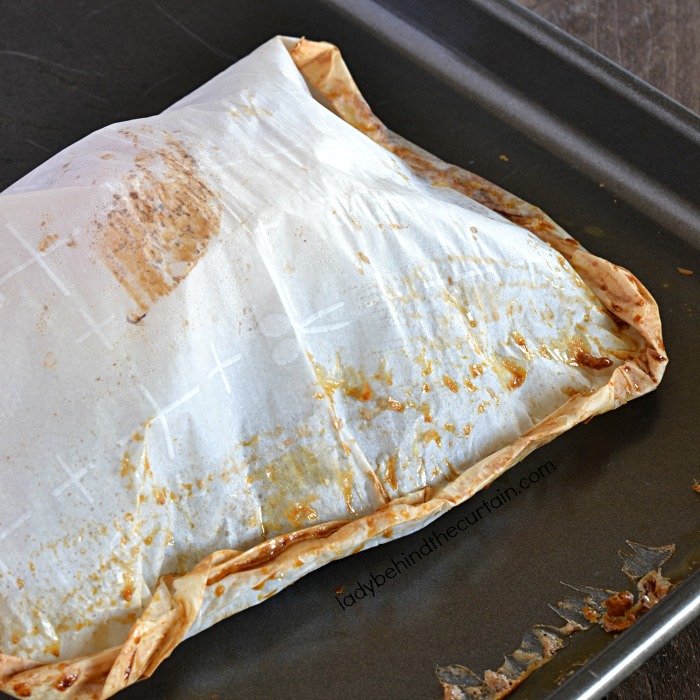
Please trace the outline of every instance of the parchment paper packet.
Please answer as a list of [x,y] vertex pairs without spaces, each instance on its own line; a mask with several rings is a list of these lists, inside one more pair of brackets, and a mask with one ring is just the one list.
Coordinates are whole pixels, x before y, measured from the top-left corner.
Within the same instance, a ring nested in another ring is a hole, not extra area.
[[106,697],[152,672],[182,639],[266,598],[331,560],[415,531],[470,496],[536,448],[577,423],[654,389],[666,366],[657,305],[642,285],[626,270],[588,253],[535,207],[456,167],[445,164],[391,133],[371,113],[333,45],[276,37],[159,116],[106,127],[56,156],[0,196],[0,320],[4,377],[0,446],[0,690],[19,696]]

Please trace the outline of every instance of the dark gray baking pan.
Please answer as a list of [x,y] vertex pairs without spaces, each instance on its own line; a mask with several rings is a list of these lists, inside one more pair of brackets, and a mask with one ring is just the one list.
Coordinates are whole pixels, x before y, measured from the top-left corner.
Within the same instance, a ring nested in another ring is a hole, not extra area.
[[[623,572],[618,550],[631,551],[627,539],[650,547],[676,544],[676,552],[662,569],[678,585],[669,596],[625,632],[612,636],[597,626],[573,635],[569,644],[515,690],[512,698],[599,698],[700,611],[700,574],[691,574],[700,561],[700,495],[691,488],[700,475],[698,450],[700,274],[700,122],[696,116],[508,0],[261,1],[211,0],[206,2],[114,0],[13,3],[0,1],[0,188],[7,186],[54,153],[104,124],[159,112],[276,33],[322,39],[338,44],[370,104],[391,129],[448,161],[467,167],[543,208],[590,250],[635,272],[660,303],[670,366],[658,391],[570,431],[517,465],[487,491],[438,520],[430,529],[436,537],[462,521],[470,525],[409,568],[350,605],[347,596],[423,544],[424,531],[327,566],[277,596],[183,643],[152,678],[123,692],[124,700],[159,698],[175,700],[330,698],[434,699],[442,695],[435,668],[458,664],[480,676],[517,648],[534,624],[563,625],[549,606],[571,595],[569,585],[621,590],[635,586]],[[479,510],[482,500],[511,487],[519,493],[502,507]],[[678,273],[678,267],[696,271],[695,277]]]

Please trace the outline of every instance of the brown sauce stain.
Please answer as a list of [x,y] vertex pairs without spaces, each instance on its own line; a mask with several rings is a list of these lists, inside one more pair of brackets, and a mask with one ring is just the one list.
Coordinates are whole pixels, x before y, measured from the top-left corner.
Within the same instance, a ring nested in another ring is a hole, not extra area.
[[295,529],[306,527],[318,518],[317,512],[311,505],[318,497],[314,492],[315,487],[322,488],[330,482],[338,483],[344,475],[333,449],[322,443],[302,446],[298,445],[291,446],[280,455],[268,461],[251,461],[248,466],[250,484],[261,501],[261,508],[256,520],[263,538],[290,530],[290,526]]
[[342,489],[347,511],[352,515],[357,515],[357,512],[354,507],[353,502],[353,494],[352,490],[353,484],[353,479],[352,472],[349,470],[342,475],[341,484]]
[[578,349],[574,357],[576,364],[580,366],[584,366],[596,370],[604,369],[611,366],[614,363],[607,357],[597,357],[580,349]]
[[527,375],[527,371],[521,364],[509,358],[502,358],[501,363],[503,366],[512,376],[508,384],[508,388],[512,390],[519,388],[524,384]]
[[419,365],[422,366],[422,374],[424,377],[430,375],[432,372],[432,361],[426,358],[426,351],[424,347],[420,354],[416,359]]
[[242,557],[237,557],[234,563],[229,566],[223,567],[214,571],[208,580],[206,585],[212,585],[230,574],[255,568],[266,562],[272,560],[296,542],[305,541],[312,539],[322,539],[330,536],[345,524],[344,520],[320,525],[294,532],[278,536],[259,545],[250,550]]
[[230,113],[233,117],[237,118],[241,116],[254,117],[260,119],[264,117],[271,117],[273,112],[254,103],[254,94],[247,95],[248,104],[237,104],[238,109],[230,109]]
[[126,602],[130,602],[132,599],[135,591],[133,578],[129,573],[124,573],[123,580],[124,578],[124,586],[121,592],[121,596]]
[[60,657],[60,641],[55,641],[48,645],[44,649],[44,653],[49,654],[55,657]]
[[452,478],[456,478],[461,475],[460,474],[454,467],[450,461],[446,459],[445,458],[444,462],[448,468]]
[[387,401],[387,409],[397,412],[404,412],[405,408],[403,403],[393,399],[390,396]]
[[466,388],[472,393],[477,391],[478,387],[469,379],[465,377],[463,380],[463,382]]
[[223,585],[219,584],[220,585],[217,585],[214,592],[216,597],[221,597],[225,591],[225,587]]
[[61,679],[54,684],[54,688],[59,691],[63,692],[69,689],[75,682],[78,678],[78,674],[73,673],[64,675]]
[[[315,361],[312,354],[306,353],[312,365],[318,386],[322,390],[322,394],[319,398],[326,397],[329,401],[332,420],[335,430],[340,431],[343,422],[337,417],[335,406],[335,392],[340,388],[345,386],[347,379],[345,375],[345,371],[341,364],[340,356],[336,355],[336,365],[333,371],[329,371],[322,365]],[[357,376],[357,373],[353,371],[353,376]],[[314,396],[318,396],[318,391]]]
[[443,383],[448,389],[454,393],[458,392],[459,388],[458,384],[450,377],[446,374],[443,374]]
[[476,378],[477,376],[481,376],[483,373],[483,366],[480,364],[473,364],[470,366],[470,370],[472,377],[472,378]]
[[393,376],[391,370],[388,369],[387,364],[386,358],[382,357],[379,362],[379,366],[377,372],[372,376],[375,380],[384,382],[388,386],[393,386]]
[[410,407],[413,408],[422,414],[424,419],[424,422],[428,423],[432,423],[433,419],[430,412],[430,408],[426,401],[421,404],[416,404],[411,401]]
[[472,315],[467,305],[461,302],[451,294],[445,291],[441,296],[443,300],[453,307],[458,310],[471,328],[475,328],[477,324]]
[[59,234],[45,234],[42,238],[38,245],[39,252],[46,252],[51,246],[55,242],[59,239]]
[[344,386],[344,394],[359,401],[365,402],[370,400],[372,398],[373,394],[372,390],[367,380],[363,380],[361,386]]
[[57,359],[52,351],[46,353],[44,359],[43,364],[45,368],[50,369],[54,368],[57,363]]
[[140,313],[133,315],[140,319],[157,300],[173,291],[194,267],[205,252],[211,238],[218,235],[221,221],[221,203],[200,172],[196,161],[181,142],[166,133],[164,145],[157,151],[140,150],[135,157],[135,170],[124,178],[123,184],[128,191],[126,195],[115,193],[112,207],[103,221],[98,224],[100,253],[107,266],[137,304]]
[[309,506],[303,504],[297,503],[286,517],[299,528],[308,521],[312,522],[316,521],[318,515],[316,510]]
[[49,307],[47,304],[43,304],[38,314],[36,323],[38,332],[43,335],[47,333],[48,329]]
[[424,445],[428,445],[431,441],[436,443],[437,447],[441,447],[441,437],[439,433],[435,430],[429,430],[423,434],[421,439]]
[[367,264],[371,264],[370,260],[367,255],[364,252],[360,251],[358,253],[358,257],[359,257],[361,261]]
[[259,583],[252,587],[252,590],[259,591],[261,591],[264,587],[267,582],[275,577],[275,573],[269,575],[265,578]]
[[533,359],[533,355],[528,348],[525,338],[517,331],[512,331],[511,336],[516,344],[522,352],[524,356],[528,359]]
[[397,455],[392,455],[387,459],[386,464],[385,477],[388,484],[395,490],[397,489],[397,477],[396,473],[397,459]]
[[32,690],[30,686],[24,683],[13,684],[12,689],[16,696],[22,698],[32,697]]

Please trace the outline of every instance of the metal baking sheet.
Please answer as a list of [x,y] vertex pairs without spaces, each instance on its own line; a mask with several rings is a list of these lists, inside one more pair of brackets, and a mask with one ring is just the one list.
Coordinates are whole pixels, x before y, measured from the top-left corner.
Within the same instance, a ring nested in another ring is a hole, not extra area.
[[[575,635],[571,644],[513,693],[512,698],[598,698],[700,610],[700,530],[700,496],[691,489],[700,472],[697,449],[699,372],[695,354],[700,328],[700,217],[697,182],[700,159],[700,119],[525,10],[505,0],[451,0],[259,1],[231,0],[138,2],[134,0],[32,2],[3,2],[0,35],[0,188],[7,186],[54,153],[102,125],[160,111],[275,34],[300,35],[337,43],[370,104],[390,128],[448,161],[467,167],[543,208],[591,251],[633,270],[659,302],[671,364],[658,391],[573,430],[537,451],[490,487],[428,528],[442,544],[409,568],[396,563],[423,544],[425,531],[329,565],[259,606],[231,618],[181,645],[152,678],[121,693],[124,699],[325,698],[438,698],[435,665],[462,663],[477,672],[497,668],[534,623],[561,624],[548,605],[568,595],[562,582],[616,589],[630,588],[617,553],[628,539],[648,545],[677,544],[677,553],[664,569],[680,586],[660,605],[615,640],[598,629]],[[401,572],[350,605],[347,596],[393,567]],[[519,493],[502,506],[487,508],[482,504],[510,486]],[[470,523],[454,537],[444,536],[459,521]],[[694,277],[679,274],[678,267],[695,270]]]

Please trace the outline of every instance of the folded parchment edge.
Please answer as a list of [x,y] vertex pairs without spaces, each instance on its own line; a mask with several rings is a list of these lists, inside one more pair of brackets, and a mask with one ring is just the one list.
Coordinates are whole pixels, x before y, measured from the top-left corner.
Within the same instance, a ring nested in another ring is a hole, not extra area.
[[[576,395],[511,444],[481,460],[442,489],[427,487],[391,502],[369,516],[350,521],[327,523],[277,537],[242,553],[228,550],[211,553],[187,574],[162,576],[152,599],[122,645],[68,661],[41,663],[0,653],[0,690],[16,697],[102,699],[153,673],[188,634],[196,620],[199,629],[263,600],[328,562],[410,533],[467,499],[536,449],[577,424],[653,390],[661,380],[667,361],[663,344],[658,306],[647,290],[628,270],[590,254],[540,210],[476,175],[443,162],[389,131],[375,116],[360,93],[337,48],[330,43],[285,39],[290,55],[319,101],[361,132],[402,159],[416,173],[436,187],[448,187],[467,196],[535,234],[563,255],[615,319],[635,329],[647,344],[641,354],[617,367],[606,384],[589,395]],[[198,620],[204,599],[220,595],[226,611],[219,615],[211,608],[205,620]],[[238,607],[230,605],[238,598]]]

